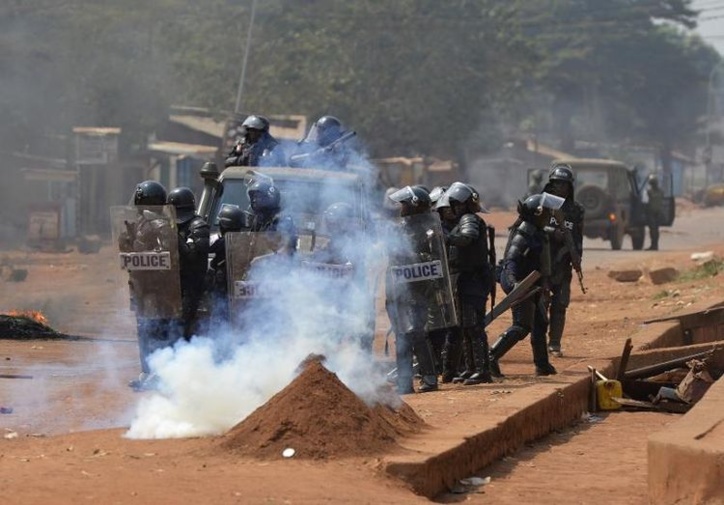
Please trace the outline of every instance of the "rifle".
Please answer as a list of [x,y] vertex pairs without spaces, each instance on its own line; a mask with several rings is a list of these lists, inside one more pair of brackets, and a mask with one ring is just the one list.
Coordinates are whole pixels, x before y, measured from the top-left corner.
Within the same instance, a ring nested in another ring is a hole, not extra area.
[[[494,242],[495,238],[495,229],[493,226],[487,225],[488,245],[488,256],[489,262],[493,270],[496,268],[497,263],[495,246]],[[491,303],[491,309],[495,307],[496,299],[497,283],[494,279],[490,295]]]
[[351,130],[346,132],[341,136],[333,141],[329,144],[322,149],[327,152],[331,151],[338,145],[345,142],[356,135],[356,131]]
[[565,244],[569,251],[573,267],[576,272],[581,290],[584,295],[587,291],[583,283],[582,260],[574,243],[571,231],[563,225],[561,227],[563,232]]
[[537,288],[534,288],[534,284],[540,279],[541,275],[539,271],[533,271],[524,279],[515,286],[511,292],[496,305],[485,315],[484,326],[487,327],[491,322],[513,306],[523,301],[537,292]]

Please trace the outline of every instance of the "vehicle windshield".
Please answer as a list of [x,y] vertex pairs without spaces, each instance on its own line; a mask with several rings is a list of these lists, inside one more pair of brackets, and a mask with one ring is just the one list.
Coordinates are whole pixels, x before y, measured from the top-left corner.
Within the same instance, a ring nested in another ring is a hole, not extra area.
[[577,189],[584,186],[595,186],[607,190],[609,182],[607,170],[596,167],[575,167],[575,188]]

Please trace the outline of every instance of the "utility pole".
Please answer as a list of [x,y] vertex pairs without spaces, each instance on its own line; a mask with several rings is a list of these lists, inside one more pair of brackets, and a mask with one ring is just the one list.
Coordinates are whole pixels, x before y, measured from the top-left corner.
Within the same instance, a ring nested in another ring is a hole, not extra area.
[[238,86],[237,99],[236,98],[235,112],[239,114],[242,103],[242,97],[245,78],[248,59],[252,38],[252,34],[255,16],[257,0],[252,0],[249,26],[247,32],[247,37],[244,52],[240,77]]

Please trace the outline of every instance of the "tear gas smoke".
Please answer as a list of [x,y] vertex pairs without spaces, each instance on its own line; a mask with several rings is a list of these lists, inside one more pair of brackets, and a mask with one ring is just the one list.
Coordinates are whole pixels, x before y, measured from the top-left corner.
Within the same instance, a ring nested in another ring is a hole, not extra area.
[[[360,342],[366,336],[370,339],[374,330],[375,308],[374,299],[383,265],[381,261],[386,244],[373,241],[369,221],[363,226],[358,217],[346,232],[309,254],[298,254],[293,258],[282,252],[272,252],[254,261],[246,279],[261,286],[256,296],[248,300],[242,313],[236,315],[241,330],[218,324],[206,334],[158,351],[150,359],[151,368],[160,380],[159,390],[139,402],[136,415],[126,435],[131,438],[163,438],[219,434],[238,423],[294,379],[299,364],[311,353],[327,356],[326,365],[354,392],[368,404],[390,402],[389,387],[370,350],[363,349]],[[358,187],[341,185],[332,178],[329,184],[323,183],[319,192],[293,196],[310,201],[290,201],[283,192],[282,210],[309,208],[310,204],[342,202],[350,203],[355,208],[364,209]],[[365,161],[370,180],[375,179],[372,167]]]

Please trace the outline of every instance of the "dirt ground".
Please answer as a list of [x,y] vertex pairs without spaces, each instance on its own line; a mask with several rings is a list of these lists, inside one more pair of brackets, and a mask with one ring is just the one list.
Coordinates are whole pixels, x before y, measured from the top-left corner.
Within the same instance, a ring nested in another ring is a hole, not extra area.
[[[13,409],[0,418],[0,504],[100,503],[290,503],[425,503],[429,500],[412,494],[404,484],[381,471],[387,455],[408,450],[404,439],[386,453],[350,457],[257,459],[218,449],[218,437],[133,441],[123,437],[138,403],[146,394],[133,393],[125,384],[139,371],[133,317],[127,309],[127,295],[119,281],[111,248],[103,248],[99,254],[0,251],[4,263],[29,271],[24,282],[0,282],[0,314],[15,309],[41,310],[56,330],[90,338],[78,341],[0,340],[0,374],[28,374],[32,379],[0,379],[0,406]],[[505,395],[534,395],[527,386],[573,376],[590,359],[619,355],[625,339],[636,332],[645,320],[684,310],[694,304],[724,301],[724,284],[718,276],[696,276],[690,253],[710,250],[724,258],[724,240],[691,230],[696,222],[709,230],[724,217],[724,209],[687,208],[678,225],[662,234],[663,252],[610,252],[601,241],[587,242],[585,282],[589,292],[583,295],[575,284],[564,343],[565,357],[551,359],[561,375],[549,378],[534,378],[530,346],[524,341],[500,362],[507,379],[501,384],[473,386],[444,385],[437,393],[404,396],[404,400],[429,427],[411,438],[417,444],[434,444],[445,437],[445,426],[454,419],[470,419],[471,425],[505,410]],[[478,473],[480,477],[491,477],[490,483],[464,493],[448,493],[435,499],[444,503],[602,503],[646,503],[646,435],[679,418],[668,414],[618,412],[585,420],[560,433],[555,433]],[[679,281],[655,286],[645,276],[636,283],[619,283],[607,277],[610,268],[636,267],[648,269],[674,265],[683,273]],[[381,309],[376,349],[381,362],[391,361],[381,353],[387,321]],[[500,232],[511,220],[511,214],[500,213],[489,216]],[[489,328],[490,341],[510,323],[507,314]]]

